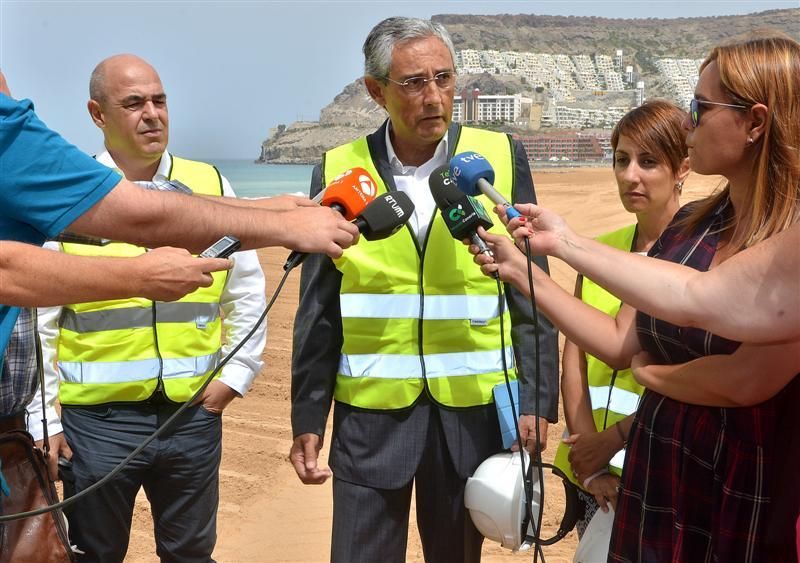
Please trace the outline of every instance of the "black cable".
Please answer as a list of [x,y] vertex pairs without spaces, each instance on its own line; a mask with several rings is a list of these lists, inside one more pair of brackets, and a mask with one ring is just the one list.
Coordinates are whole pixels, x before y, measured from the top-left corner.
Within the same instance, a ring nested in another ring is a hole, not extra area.
[[534,349],[536,361],[535,409],[536,413],[535,425],[537,444],[534,460],[537,470],[540,487],[540,508],[537,518],[537,522],[534,528],[534,545],[535,549],[533,561],[536,563],[540,553],[543,563],[545,560],[541,545],[542,538],[540,536],[544,507],[544,476],[541,457],[539,420],[540,378],[540,357],[539,336],[538,332],[539,322],[538,310],[536,306],[535,290],[533,282],[533,273],[532,254],[530,249],[529,240],[525,237],[525,254],[527,259],[528,279],[532,314],[535,328]]
[[525,448],[522,440],[518,422],[519,418],[513,397],[505,352],[504,312],[505,302],[499,276],[495,276],[498,290],[498,303],[500,322],[500,330],[502,361],[506,387],[509,399],[519,452],[521,465],[521,471],[525,496],[525,519],[521,533],[523,541],[528,537],[526,522],[532,523],[534,528],[533,542],[535,563],[540,555],[543,563],[545,559],[542,549],[540,533],[543,509],[544,489],[543,474],[541,464],[540,445],[539,406],[539,381],[540,369],[538,339],[538,314],[532,299],[533,311],[536,361],[535,368],[535,423],[536,454],[531,463],[538,467],[538,473],[540,489],[540,507],[536,522],[533,522],[532,507],[533,498],[532,467],[529,463],[527,468],[524,453]]
[[190,399],[185,402],[157,429],[111,471],[101,479],[75,495],[60,502],[30,511],[5,515],[0,516],[0,523],[31,517],[67,507],[83,497],[93,492],[104,485],[119,473],[122,469],[154,440],[170,427],[181,414],[192,405],[219,372],[252,336],[265,319],[281,290],[291,270],[290,268],[284,274],[265,309],[253,327],[245,336],[217,365]]

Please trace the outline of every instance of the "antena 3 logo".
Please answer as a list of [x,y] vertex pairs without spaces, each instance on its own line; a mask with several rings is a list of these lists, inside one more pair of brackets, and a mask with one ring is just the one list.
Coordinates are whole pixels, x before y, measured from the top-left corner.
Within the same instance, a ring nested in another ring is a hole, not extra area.
[[369,175],[365,174],[359,174],[358,180],[362,193],[369,197],[374,198],[377,191],[377,188],[372,179]]

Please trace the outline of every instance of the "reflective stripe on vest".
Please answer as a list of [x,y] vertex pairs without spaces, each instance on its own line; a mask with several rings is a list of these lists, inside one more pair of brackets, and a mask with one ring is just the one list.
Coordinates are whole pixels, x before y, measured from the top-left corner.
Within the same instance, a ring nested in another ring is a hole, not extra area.
[[423,308],[427,320],[461,319],[466,318],[473,320],[488,320],[499,316],[497,296],[463,295],[430,295],[422,297],[418,294],[389,295],[371,294],[344,294],[340,296],[341,314],[342,318],[418,318]]
[[[466,407],[492,403],[492,386],[504,380],[499,308],[496,282],[482,275],[464,245],[453,239],[437,211],[431,222],[422,255],[409,226],[383,241],[363,241],[345,251],[343,257],[333,261],[342,275],[340,294],[343,342],[334,396],[336,400],[364,409],[400,409],[410,406],[427,387],[434,400],[450,407]],[[495,168],[495,188],[513,201],[514,159],[510,138],[503,134],[462,127],[456,141],[451,144],[454,153],[471,150],[479,151]],[[371,159],[367,139],[363,138],[325,153],[323,181],[357,165],[364,168],[375,178],[379,194],[388,190]],[[510,316],[505,305],[503,315],[507,366],[512,379],[516,378],[512,348]],[[487,210],[494,205],[484,196],[478,196]],[[505,232],[499,222],[492,228],[499,233]]]
[[[90,405],[121,401],[130,402],[145,400],[158,388],[160,381],[167,397],[175,401],[183,401],[189,398],[202,382],[203,377],[213,370],[219,358],[222,334],[219,302],[227,277],[227,272],[212,274],[214,281],[209,288],[201,288],[175,302],[164,303],[138,298],[81,303],[63,307],[59,321],[58,366],[62,381],[59,391],[59,400],[66,405]],[[204,163],[185,160],[173,156],[170,179],[176,179],[189,186],[196,194],[222,196],[221,177],[214,167]],[[112,243],[102,247],[64,243],[61,247],[65,253],[88,256],[134,257],[146,252],[144,248],[124,243]]]
[[594,410],[600,410],[604,411],[608,404],[608,410],[624,417],[629,415],[635,413],[639,403],[640,395],[636,393],[614,386],[610,388],[607,386],[589,386],[589,392],[592,408]]
[[157,377],[160,370],[164,379],[200,376],[212,370],[220,358],[220,353],[218,352],[207,356],[158,360],[154,359],[117,362],[59,362],[59,367],[64,381],[71,383],[102,384],[139,381]]
[[[632,414],[636,412],[643,389],[635,380],[630,369],[616,371],[595,357],[585,353],[587,365],[587,375],[593,420],[598,431],[608,428]],[[612,316],[616,316],[621,305],[620,300],[589,279],[584,277],[581,289],[582,301]],[[631,251],[637,226],[631,225],[601,236],[597,240],[616,248]],[[576,485],[581,486],[574,477],[568,461],[569,448],[566,444],[560,443],[555,456],[554,464],[562,470]],[[621,474],[626,451],[624,447],[614,455],[609,463],[609,470],[616,475]]]
[[[422,364],[419,356],[404,354],[343,354],[340,359],[339,374],[348,377],[369,377],[383,379],[422,378]],[[483,373],[503,371],[502,359],[494,350],[484,352],[473,352],[430,354],[424,356],[426,378],[431,379],[446,377],[459,377],[479,375]],[[506,359],[509,369],[514,366],[513,348],[506,347]]]
[[[153,312],[151,308],[135,307],[137,308],[120,308],[78,313],[71,309],[63,309],[60,321],[60,327],[78,333],[95,332],[124,329],[152,327]],[[159,323],[177,323],[194,322],[202,324],[210,323],[219,317],[219,305],[215,303],[196,303],[171,302],[167,303],[157,303],[157,314]]]

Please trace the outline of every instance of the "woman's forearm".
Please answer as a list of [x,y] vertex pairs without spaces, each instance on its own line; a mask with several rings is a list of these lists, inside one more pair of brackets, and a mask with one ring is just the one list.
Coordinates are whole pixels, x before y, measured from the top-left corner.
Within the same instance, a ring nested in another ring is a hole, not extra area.
[[674,399],[688,403],[708,406],[729,407],[751,406],[767,400],[776,394],[800,372],[800,340],[785,343],[761,345],[743,345],[731,355],[715,355],[703,357],[684,364],[634,366],[634,374],[639,383],[655,391]]
[[613,293],[632,307],[679,326],[697,326],[728,338],[750,342],[772,342],[800,337],[800,252],[800,224],[790,229],[736,255],[709,272],[699,272],[690,268],[621,251],[583,237],[572,236],[569,244],[564,244],[559,256],[574,268]]

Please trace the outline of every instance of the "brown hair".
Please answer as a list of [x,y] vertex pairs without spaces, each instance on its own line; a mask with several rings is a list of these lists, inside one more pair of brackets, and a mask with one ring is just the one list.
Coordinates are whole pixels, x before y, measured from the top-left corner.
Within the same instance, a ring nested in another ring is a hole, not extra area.
[[626,113],[613,129],[611,136],[612,149],[616,150],[620,135],[625,135],[652,154],[660,162],[668,164],[673,174],[677,175],[684,160],[688,154],[686,143],[686,136],[682,124],[687,115],[684,111],[670,101],[660,99],[646,100],[642,105]]
[[[800,43],[786,36],[773,34],[768,36],[763,35],[716,47],[700,67],[701,71],[715,60],[719,70],[721,86],[735,104],[750,106],[763,103],[768,109],[763,135],[755,143],[756,156],[751,188],[745,195],[744,208],[749,210],[747,223],[742,226],[741,236],[737,237],[735,251],[759,242],[791,226],[800,219]],[[729,195],[729,184],[720,192],[702,201],[684,222],[690,229],[697,224]]]

